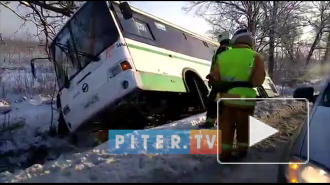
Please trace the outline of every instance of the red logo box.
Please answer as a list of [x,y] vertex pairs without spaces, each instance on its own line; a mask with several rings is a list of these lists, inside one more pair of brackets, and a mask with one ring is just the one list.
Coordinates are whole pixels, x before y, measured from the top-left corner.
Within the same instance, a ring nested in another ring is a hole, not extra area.
[[[191,130],[190,133],[190,154],[217,154],[217,146],[219,142],[221,145],[221,133],[219,130],[219,139],[217,136],[217,130]],[[221,152],[221,147],[219,147],[219,155]]]

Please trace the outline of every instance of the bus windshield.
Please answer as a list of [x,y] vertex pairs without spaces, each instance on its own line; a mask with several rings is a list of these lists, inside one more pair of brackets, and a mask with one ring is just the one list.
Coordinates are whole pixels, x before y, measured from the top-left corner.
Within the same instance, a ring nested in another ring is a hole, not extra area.
[[65,84],[65,79],[70,80],[91,62],[95,60],[96,57],[108,47],[114,43],[119,39],[119,35],[118,30],[112,17],[105,1],[89,1],[70,19],[55,38],[50,47],[50,51],[53,58],[54,64],[58,79],[60,88]]

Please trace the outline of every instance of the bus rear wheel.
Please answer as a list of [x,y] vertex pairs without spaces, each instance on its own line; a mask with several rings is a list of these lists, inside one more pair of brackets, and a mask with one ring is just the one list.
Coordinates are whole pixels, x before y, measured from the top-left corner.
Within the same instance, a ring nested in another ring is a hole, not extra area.
[[204,82],[195,72],[191,71],[187,71],[185,74],[185,80],[186,88],[189,94],[189,102],[193,103],[196,106],[201,110],[206,110],[207,98],[209,92]]

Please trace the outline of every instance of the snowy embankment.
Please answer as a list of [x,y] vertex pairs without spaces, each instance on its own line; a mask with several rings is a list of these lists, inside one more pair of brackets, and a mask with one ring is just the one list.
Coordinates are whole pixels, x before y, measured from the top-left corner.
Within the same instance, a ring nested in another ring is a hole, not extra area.
[[14,168],[21,167],[23,168],[31,165],[37,162],[42,162],[44,155],[51,159],[55,159],[57,158],[56,154],[58,149],[62,150],[63,146],[68,146],[64,140],[60,140],[48,136],[47,132],[49,129],[52,117],[52,110],[53,112],[53,124],[56,124],[58,116],[55,110],[48,104],[51,102],[49,97],[44,97],[36,96],[32,99],[28,99],[24,97],[11,95],[11,96],[5,99],[10,102],[11,111],[6,114],[1,114],[0,124],[0,171],[6,170],[10,170]]
[[[241,170],[247,168],[245,166],[236,171],[231,167],[226,167],[217,164],[216,155],[176,155],[172,154],[166,155],[110,155],[108,149],[108,142],[86,152],[71,154],[63,154],[57,160],[47,162],[43,165],[36,164],[24,170],[18,170],[13,173],[6,172],[0,173],[0,182],[225,182],[271,182],[275,181],[276,167],[267,165],[263,166],[258,165],[250,167],[243,175]],[[290,133],[304,121],[306,113],[306,107],[296,102],[290,102],[259,102],[255,112],[255,116],[263,119],[267,123],[268,120],[272,126],[283,129],[283,125],[291,124]],[[181,129],[185,130],[196,129],[205,119],[205,114],[200,114],[156,128],[157,129]],[[276,140],[259,144],[265,148],[272,148]],[[254,158],[258,154],[250,154]],[[265,154],[259,154],[262,158]],[[45,123],[48,121],[43,118]],[[227,178],[230,176],[235,178]]]

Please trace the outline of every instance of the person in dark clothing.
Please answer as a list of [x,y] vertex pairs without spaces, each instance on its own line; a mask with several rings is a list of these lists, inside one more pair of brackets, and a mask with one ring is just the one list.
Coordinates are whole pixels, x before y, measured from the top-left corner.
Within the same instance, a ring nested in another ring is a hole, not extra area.
[[[209,74],[206,78],[209,80],[208,84],[211,89],[210,93],[209,93],[207,105],[206,104],[207,109],[206,120],[204,124],[200,125],[200,128],[213,128],[216,120],[217,112],[217,107],[216,102],[217,92],[216,88],[212,85],[212,79],[210,75]],[[227,50],[230,49],[230,33],[226,31],[225,31],[218,36],[218,40],[220,44],[219,48],[217,50],[213,56],[211,65],[210,72],[213,70],[214,64],[215,64],[217,60],[217,56],[222,53],[222,52]]]

